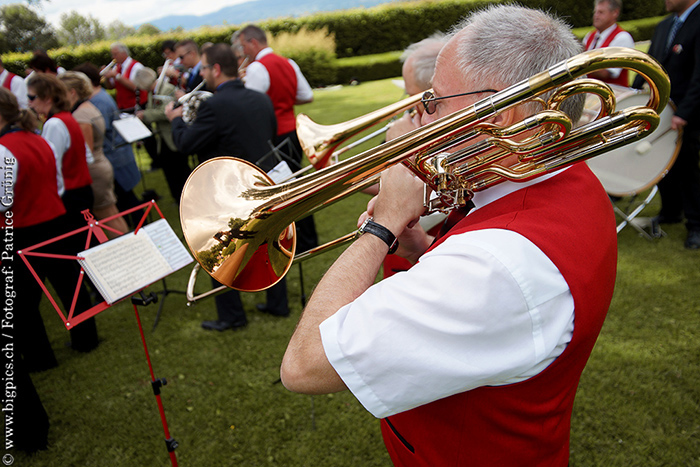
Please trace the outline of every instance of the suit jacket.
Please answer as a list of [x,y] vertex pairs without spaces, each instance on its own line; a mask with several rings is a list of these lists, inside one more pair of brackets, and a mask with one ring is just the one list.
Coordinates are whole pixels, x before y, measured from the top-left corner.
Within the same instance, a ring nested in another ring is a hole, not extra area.
[[[659,61],[667,71],[671,82],[671,90],[670,97],[677,107],[675,114],[687,121],[689,126],[700,127],[700,6],[697,6],[690,14],[677,33],[667,54],[665,51],[666,41],[676,14],[670,15],[659,23],[655,29],[648,53]],[[637,76],[633,84],[634,88],[641,88],[644,82],[643,78]]]
[[201,102],[195,120],[188,126],[179,116],[172,121],[173,139],[179,151],[184,154],[198,154],[200,162],[218,156],[233,156],[255,163],[272,149],[269,142],[273,142],[276,134],[276,121],[273,106],[267,95],[245,88],[242,82],[237,79],[221,83],[212,97]]

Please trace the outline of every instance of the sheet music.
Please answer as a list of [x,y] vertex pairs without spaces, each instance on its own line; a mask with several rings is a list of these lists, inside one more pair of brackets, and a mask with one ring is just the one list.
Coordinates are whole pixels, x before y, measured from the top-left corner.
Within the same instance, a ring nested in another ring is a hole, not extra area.
[[151,131],[149,129],[138,117],[131,115],[127,115],[113,121],[113,126],[124,139],[126,141],[130,143],[144,139],[152,135]]
[[151,239],[162,255],[165,260],[173,270],[177,270],[194,261],[188,252],[183,246],[165,219],[161,219],[143,227],[142,230],[147,231]]
[[80,264],[96,286],[107,303],[111,304],[144,288],[154,282],[163,278],[190,263],[193,259],[179,240],[165,219],[161,219],[144,227],[136,234],[128,233],[78,254]]

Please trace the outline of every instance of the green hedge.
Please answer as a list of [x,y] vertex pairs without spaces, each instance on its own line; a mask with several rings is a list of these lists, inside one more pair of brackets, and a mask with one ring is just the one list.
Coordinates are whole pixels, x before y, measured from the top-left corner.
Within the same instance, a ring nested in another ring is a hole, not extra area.
[[[475,0],[424,0],[416,2],[391,3],[368,9],[356,9],[311,15],[306,17],[272,20],[258,24],[274,36],[282,32],[295,33],[304,28],[312,31],[326,28],[335,38],[336,54],[315,48],[311,43],[307,49],[286,54],[298,63],[313,86],[348,82],[352,77],[363,81],[400,75],[398,55],[382,55],[387,52],[401,50],[411,43],[428,36],[438,30],[446,30],[471,10],[501,1]],[[130,48],[132,56],[154,70],[163,64],[160,47],[161,42],[166,39],[192,38],[199,44],[206,42],[229,42],[231,35],[239,26],[202,27],[192,31],[130,38],[124,41]],[[636,41],[648,40],[652,36],[654,28],[664,13],[663,2],[656,0],[625,0],[622,18],[624,27],[630,31]],[[556,12],[578,28],[575,32],[581,37],[591,28],[592,0],[522,0],[522,4]],[[69,69],[87,60],[99,66],[110,62],[109,42],[105,41],[87,46],[57,49],[48,52],[62,66]],[[23,74],[31,54],[6,54],[3,58],[6,68],[15,73]],[[353,61],[357,56],[377,55],[367,60]]]

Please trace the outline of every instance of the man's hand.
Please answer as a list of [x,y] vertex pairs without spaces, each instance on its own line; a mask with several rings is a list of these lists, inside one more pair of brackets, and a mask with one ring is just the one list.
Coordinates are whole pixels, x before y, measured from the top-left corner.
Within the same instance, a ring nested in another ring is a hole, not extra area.
[[675,131],[677,131],[681,130],[687,125],[687,121],[680,117],[674,115],[672,118],[671,123],[671,129]]
[[180,106],[176,108],[174,108],[174,102],[171,102],[166,105],[165,110],[165,115],[167,119],[171,122],[177,117],[182,117],[183,113],[183,106]]
[[416,112],[413,116],[409,113],[405,113],[402,117],[391,123],[386,135],[386,140],[389,141],[405,134],[421,126],[420,117]]
[[396,254],[414,262],[427,250],[432,240],[417,222],[420,217],[426,211],[423,203],[424,183],[401,163],[382,172],[381,187],[378,195],[368,202],[367,211],[362,214],[358,220],[358,228],[367,217],[374,217],[375,221],[386,227],[396,235],[399,241],[399,247]]

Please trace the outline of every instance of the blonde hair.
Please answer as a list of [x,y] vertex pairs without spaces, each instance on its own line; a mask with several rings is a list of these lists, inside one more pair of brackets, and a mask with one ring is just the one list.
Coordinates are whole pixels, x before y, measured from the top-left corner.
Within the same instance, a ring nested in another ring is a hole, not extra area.
[[67,71],[57,77],[63,82],[69,90],[74,89],[80,101],[87,99],[92,95],[93,87],[91,81],[84,73],[75,71]]

